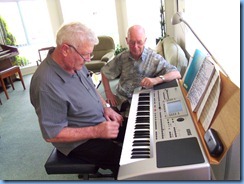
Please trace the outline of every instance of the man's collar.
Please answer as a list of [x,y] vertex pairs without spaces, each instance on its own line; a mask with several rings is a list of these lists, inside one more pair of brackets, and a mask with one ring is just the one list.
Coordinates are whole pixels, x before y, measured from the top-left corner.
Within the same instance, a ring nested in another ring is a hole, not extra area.
[[[148,50],[145,46],[141,55],[138,60],[142,59],[140,60],[144,61],[145,60],[147,55]],[[129,53],[129,57],[131,60],[135,60],[132,56],[130,52]]]
[[50,55],[47,56],[50,58],[48,58],[46,62],[47,62],[47,63],[54,71],[64,82],[69,82],[69,81],[73,76],[74,78],[75,73],[74,75],[72,75],[67,72],[62,68],[52,59]]

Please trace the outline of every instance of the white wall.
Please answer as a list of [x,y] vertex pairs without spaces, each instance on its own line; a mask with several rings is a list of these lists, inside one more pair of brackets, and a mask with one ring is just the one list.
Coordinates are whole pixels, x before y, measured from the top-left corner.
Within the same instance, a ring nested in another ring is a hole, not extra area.
[[[220,180],[240,180],[240,134],[234,142],[231,147],[226,156],[219,165],[212,165],[212,169],[213,179]],[[176,41],[180,43],[184,48],[185,44],[184,30],[179,26],[171,26],[171,18],[176,11],[177,11],[176,6],[177,5],[176,0],[165,0],[165,3],[167,12],[166,20],[167,28],[167,34],[171,35],[171,36],[175,37]],[[231,36],[229,33],[233,30],[234,34],[236,30],[239,30],[239,26],[234,26],[227,29],[228,33],[224,33],[220,32],[223,38],[223,44],[221,40],[221,42],[229,51],[224,50],[220,50],[223,55],[228,55],[228,58],[232,56],[232,52],[233,48],[234,48],[240,51],[240,44],[237,42],[241,40],[235,37],[235,44],[232,44],[229,39],[231,39],[235,36]],[[225,70],[230,69],[234,71],[239,70],[238,72],[228,73],[234,83],[238,86],[241,84],[239,83],[240,77],[240,60],[241,59],[229,60],[225,66]],[[231,8],[226,12],[230,12],[230,17],[235,21],[241,17],[236,17],[236,13],[232,14],[231,13],[236,10],[238,12],[240,9],[240,5],[233,10]],[[179,0],[179,11],[184,11],[184,4],[186,0]],[[205,8],[203,13],[209,13]],[[226,4],[226,0],[220,2]],[[216,7],[217,12],[219,7]],[[226,22],[226,26],[229,24]],[[230,25],[236,25],[235,23]],[[206,29],[210,29],[207,26]],[[231,22],[232,20],[227,19]],[[198,0],[198,4],[199,2],[201,0]],[[227,30],[222,30],[224,32]],[[220,49],[221,47],[217,47]],[[240,57],[240,53],[238,56]]]
[[[228,0],[183,0],[179,0],[178,4],[179,8],[179,11],[184,12],[185,10],[185,19],[189,24],[212,54],[221,65],[227,73],[232,81],[240,88],[240,2],[236,0],[232,1]],[[176,11],[176,0],[165,0],[166,4],[167,16],[166,15],[167,30],[168,34],[174,37],[178,43],[185,48],[190,55],[193,54],[196,48],[199,48],[200,43],[196,40],[194,36],[187,26],[183,23],[172,26],[171,23],[171,18]],[[189,42],[190,35],[193,39]],[[186,40],[185,35],[188,35]]]
[[52,29],[54,38],[56,38],[56,33],[59,28],[63,23],[64,22],[63,17],[62,11],[61,10],[60,1],[58,0],[46,0],[47,5],[49,13],[50,19],[52,25]]

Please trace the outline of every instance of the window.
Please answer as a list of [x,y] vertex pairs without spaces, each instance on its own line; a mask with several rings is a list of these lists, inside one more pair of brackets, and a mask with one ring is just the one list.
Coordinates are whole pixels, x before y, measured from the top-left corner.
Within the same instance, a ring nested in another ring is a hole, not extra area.
[[158,38],[161,36],[160,21],[160,6],[161,8],[160,0],[150,1],[152,0],[127,0],[127,5],[128,25],[129,27],[135,24],[139,24],[143,26],[145,29],[147,36],[147,40],[146,45],[152,48],[155,48],[156,44],[156,38]]
[[14,35],[16,39],[16,43],[18,47],[19,55],[27,58],[31,64],[36,65],[36,60],[39,58],[37,50],[42,47],[45,47],[53,45],[53,40],[50,21],[49,20],[49,15],[47,11],[46,0],[33,0],[29,1],[25,0],[17,0],[13,2],[0,2],[0,15],[3,17],[7,24],[10,32]]
[[[64,22],[74,21],[77,20],[82,22],[94,30],[97,35],[108,35],[113,37],[116,44],[119,43],[119,39],[118,24],[121,22],[117,22],[117,16],[116,11],[115,0],[107,0],[103,1],[99,0],[60,0],[61,7],[63,15]],[[146,29],[147,37],[148,37],[146,45],[153,48],[156,46],[156,38],[160,37],[161,33],[160,26],[160,0],[153,1],[149,0],[126,0],[126,11],[128,22],[128,26],[135,24],[141,24]],[[125,30],[129,29],[126,26]]]
[[63,15],[64,22],[77,21],[79,21],[83,23],[89,27],[94,31],[97,36],[103,35],[107,35],[113,37],[115,43],[118,43],[119,38],[118,34],[117,23],[117,18],[116,14],[115,1],[113,0],[108,0],[104,1],[98,0],[60,0],[61,7]]
[[[38,54],[37,50],[40,48],[54,45],[54,39],[52,33],[53,33],[52,29],[46,0],[6,0],[6,2],[0,2],[0,15],[4,17],[9,26],[10,31],[16,38],[20,55],[25,57],[35,64],[38,58]],[[117,0],[59,0],[61,11],[60,15],[62,15],[61,19],[63,19],[65,23],[72,21],[78,21],[82,22],[95,31],[96,35],[108,35],[114,38],[115,44],[119,44],[119,36],[118,25],[125,23],[123,22],[117,21],[116,4]],[[151,0],[125,0],[126,4],[126,9],[124,13],[127,14],[128,26],[135,24],[141,24],[146,29],[147,39],[146,45],[154,49],[156,45],[156,38],[161,37],[160,22],[160,12],[161,0],[156,0],[152,2]],[[125,31],[127,31],[128,27],[124,27]]]

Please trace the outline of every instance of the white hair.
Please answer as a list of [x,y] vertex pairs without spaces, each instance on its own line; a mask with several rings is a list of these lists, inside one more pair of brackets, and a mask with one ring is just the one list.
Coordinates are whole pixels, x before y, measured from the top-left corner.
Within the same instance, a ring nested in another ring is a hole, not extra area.
[[87,43],[87,42],[94,45],[98,44],[98,39],[95,34],[92,30],[81,23],[79,22],[70,22],[72,23],[65,24],[58,30],[56,38],[56,44],[59,45],[64,44],[62,43],[72,44],[76,46],[81,45],[83,45],[83,43]]

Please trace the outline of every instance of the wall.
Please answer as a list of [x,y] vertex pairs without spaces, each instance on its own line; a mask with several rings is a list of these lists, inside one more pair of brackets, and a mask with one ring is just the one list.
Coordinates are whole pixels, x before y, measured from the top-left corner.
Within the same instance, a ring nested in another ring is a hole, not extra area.
[[[220,65],[222,66],[229,76],[230,79],[240,88],[240,20],[240,8],[239,1],[235,1],[225,0],[226,1],[217,0],[213,1],[209,0],[199,0],[198,2],[193,0],[172,0],[165,0],[166,4],[166,12],[167,10],[166,22],[169,29],[167,31],[169,35],[173,36],[180,45],[184,47],[188,54],[192,56],[196,48],[200,48],[203,52],[207,52],[185,24],[181,23],[173,26],[171,24],[171,18],[177,10],[177,5],[180,12],[185,12],[185,16],[186,20],[199,37],[204,44],[209,50]],[[234,47],[234,50],[229,48]]]
[[53,33],[54,38],[56,38],[56,33],[59,28],[62,24],[64,22],[62,13],[61,9],[60,2],[59,0],[46,0],[47,5],[48,9],[51,22]]
[[121,0],[119,1],[115,1],[116,6],[117,18],[118,25],[119,37],[120,44],[124,47],[128,46],[127,45],[125,38],[127,33],[128,21],[126,7],[126,0]]
[[[228,152],[226,156],[219,165],[216,165],[212,166],[212,173],[213,179],[220,180],[240,180],[240,135],[239,135],[234,142],[232,146]],[[184,1],[188,1],[186,0],[179,0],[177,4],[177,1],[178,0],[165,0],[166,16],[167,34],[174,37],[175,39],[184,49],[187,53],[187,50],[185,50],[185,38],[184,31],[179,28],[181,27],[176,27],[171,25],[171,18],[176,11],[177,13],[177,6],[178,4],[178,11],[184,11]],[[232,62],[230,62],[230,67],[232,67]]]

